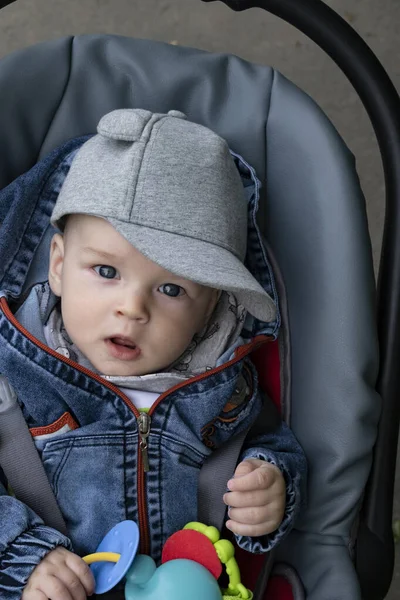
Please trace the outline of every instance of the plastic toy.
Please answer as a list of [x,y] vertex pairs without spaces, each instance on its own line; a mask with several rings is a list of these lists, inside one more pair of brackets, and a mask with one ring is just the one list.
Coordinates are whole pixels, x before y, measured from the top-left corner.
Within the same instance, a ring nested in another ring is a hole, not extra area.
[[97,549],[96,553],[83,557],[83,560],[90,565],[96,582],[95,593],[101,594],[111,590],[126,574],[132,564],[135,557],[139,543],[139,530],[137,524],[129,520],[121,522],[111,529],[103,539]]
[[[217,529],[198,522],[191,522],[170,537],[165,544],[162,555],[162,564],[158,569],[152,557],[136,554],[139,542],[139,531],[135,522],[126,520],[120,523],[110,530],[98,547],[96,553],[83,557],[84,561],[89,564],[94,575],[96,584],[95,590],[98,595],[109,591],[125,577],[125,600],[155,600],[162,597],[166,600],[186,600],[189,593],[191,600],[227,600],[234,599],[252,600],[253,595],[241,582],[239,569],[234,556],[234,546],[230,541],[221,539]],[[229,580],[228,589],[221,590],[217,582],[222,570],[224,564]]]

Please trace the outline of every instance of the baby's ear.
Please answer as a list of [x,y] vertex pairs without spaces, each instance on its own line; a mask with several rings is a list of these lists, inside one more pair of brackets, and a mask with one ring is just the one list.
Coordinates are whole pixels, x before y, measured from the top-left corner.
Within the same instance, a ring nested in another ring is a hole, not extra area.
[[64,240],[62,234],[57,233],[53,237],[51,241],[50,251],[49,268],[48,276],[49,284],[53,293],[57,296],[61,297],[62,287],[61,283],[62,279],[62,273],[64,257]]

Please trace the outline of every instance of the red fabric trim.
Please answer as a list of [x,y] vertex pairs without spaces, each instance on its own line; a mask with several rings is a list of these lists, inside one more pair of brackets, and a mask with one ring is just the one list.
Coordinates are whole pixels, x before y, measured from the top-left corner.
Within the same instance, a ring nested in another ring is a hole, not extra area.
[[236,546],[235,549],[235,557],[239,565],[242,583],[250,590],[254,590],[258,574],[262,566],[264,558],[262,555],[258,555],[252,554]]
[[79,426],[68,412],[65,412],[62,416],[53,423],[47,426],[38,427],[34,428],[30,428],[30,432],[33,437],[48,434],[55,433],[67,424],[73,430],[78,428]]
[[280,576],[272,576],[268,584],[264,600],[294,600],[292,589],[290,584],[284,577]]
[[280,369],[280,365],[279,344],[277,340],[273,342],[267,343],[258,348],[251,353],[251,359],[257,369],[261,389],[265,391],[273,401],[278,408],[281,409],[281,392]]
[[[237,547],[235,549],[235,556],[240,566],[241,578],[243,584],[250,590],[254,590],[256,583],[258,574],[260,571],[265,557],[261,555],[254,555]],[[263,600],[294,600],[291,584],[282,576],[272,576],[269,581]]]

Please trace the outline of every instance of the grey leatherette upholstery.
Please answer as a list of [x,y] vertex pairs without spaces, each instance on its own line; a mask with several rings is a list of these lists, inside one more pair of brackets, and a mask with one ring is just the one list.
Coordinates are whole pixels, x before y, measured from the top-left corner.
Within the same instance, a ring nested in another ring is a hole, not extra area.
[[[136,107],[162,112],[175,108],[227,138],[232,149],[243,155],[255,168],[264,185],[260,222],[279,265],[286,283],[291,344],[291,424],[308,457],[310,468],[308,505],[300,522],[278,551],[278,558],[295,566],[303,580],[309,600],[360,600],[359,586],[351,558],[351,538],[370,466],[381,402],[374,390],[378,364],[377,338],[375,328],[375,298],[373,270],[364,203],[351,155],[328,120],[310,98],[271,68],[252,65],[234,56],[220,55],[160,43],[109,36],[83,36],[46,43],[9,56],[0,63],[0,184],[2,188],[66,139],[94,132],[100,116],[115,108]],[[48,236],[41,243],[29,275],[30,282],[46,276]]]

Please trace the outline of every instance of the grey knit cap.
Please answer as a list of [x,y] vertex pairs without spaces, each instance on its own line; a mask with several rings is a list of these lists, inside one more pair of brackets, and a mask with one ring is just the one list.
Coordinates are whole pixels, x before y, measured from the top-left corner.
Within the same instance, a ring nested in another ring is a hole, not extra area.
[[273,301],[243,264],[246,252],[248,210],[241,179],[225,140],[204,126],[188,121],[183,113],[176,111],[161,115],[138,109],[120,109],[105,115],[98,124],[98,133],[83,145],[72,162],[70,170],[61,189],[50,221],[62,229],[62,217],[76,212],[104,218],[137,249],[148,258],[174,274],[207,286],[233,292],[239,302],[255,317],[265,322],[273,320],[276,309]]

